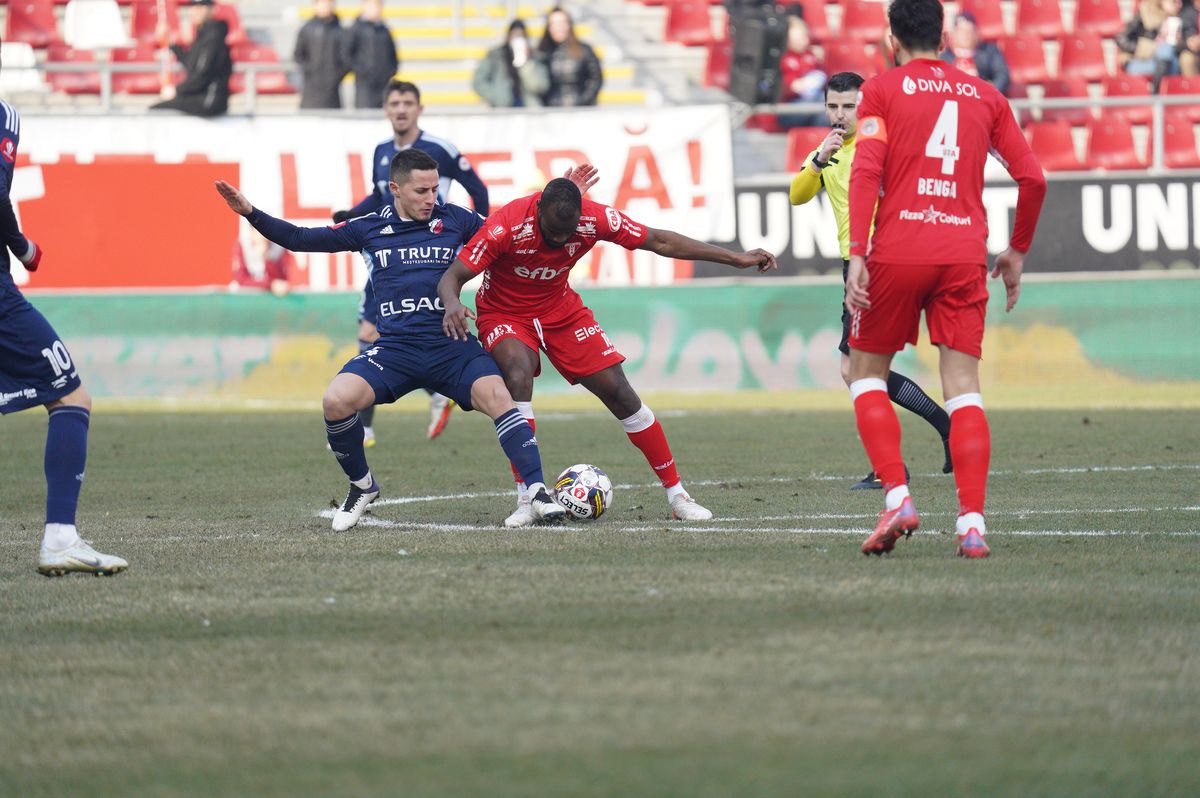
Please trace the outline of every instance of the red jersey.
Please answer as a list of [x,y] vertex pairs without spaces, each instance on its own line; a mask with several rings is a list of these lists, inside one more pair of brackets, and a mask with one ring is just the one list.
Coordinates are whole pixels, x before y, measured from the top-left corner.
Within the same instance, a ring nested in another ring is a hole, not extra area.
[[781,83],[783,87],[783,101],[790,101],[798,96],[796,92],[792,90],[792,83],[810,73],[821,69],[821,64],[811,51],[798,52],[787,50],[781,58]]
[[987,219],[982,199],[985,163],[990,150],[999,159],[1020,186],[1010,247],[1023,253],[1029,250],[1046,189],[1044,176],[1005,99],[992,85],[939,60],[917,59],[872,78],[862,85],[859,101],[857,142],[849,189],[850,254],[866,257],[869,248],[871,260],[888,263],[986,264]]
[[537,219],[539,192],[510,202],[489,217],[483,227],[460,251],[459,258],[475,273],[483,273],[483,280],[475,298],[479,312],[494,311],[512,315],[535,317],[565,303],[563,297],[579,297],[567,282],[569,273],[575,264],[600,241],[612,241],[628,249],[636,249],[646,241],[646,228],[615,209],[584,198],[579,223],[575,232],[563,247],[555,248],[544,244]]

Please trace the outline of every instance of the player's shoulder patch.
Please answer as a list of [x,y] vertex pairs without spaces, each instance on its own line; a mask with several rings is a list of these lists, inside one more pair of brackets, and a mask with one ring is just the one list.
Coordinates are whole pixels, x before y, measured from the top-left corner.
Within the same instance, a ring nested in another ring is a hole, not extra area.
[[16,161],[16,142],[11,138],[6,136],[0,143],[0,157],[5,163],[12,164]]
[[611,231],[616,232],[620,229],[622,222],[622,218],[620,212],[610,206],[605,209],[605,214],[607,222]]
[[493,224],[487,228],[487,237],[495,241],[499,241],[503,239],[508,229],[502,224]]
[[872,140],[887,141],[887,135],[885,122],[881,117],[875,116],[868,116],[859,121],[857,138],[859,141]]

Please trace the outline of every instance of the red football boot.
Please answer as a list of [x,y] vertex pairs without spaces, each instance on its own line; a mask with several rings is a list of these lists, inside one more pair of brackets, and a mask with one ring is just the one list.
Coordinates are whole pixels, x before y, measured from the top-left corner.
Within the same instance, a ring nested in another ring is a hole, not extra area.
[[958,535],[957,557],[982,558],[989,556],[990,550],[978,529],[971,527],[966,534]]
[[861,550],[864,555],[874,554],[879,555],[891,552],[900,537],[908,535],[919,526],[919,519],[911,497],[905,497],[899,507],[893,510],[885,510],[879,514],[879,521],[875,530],[862,545]]

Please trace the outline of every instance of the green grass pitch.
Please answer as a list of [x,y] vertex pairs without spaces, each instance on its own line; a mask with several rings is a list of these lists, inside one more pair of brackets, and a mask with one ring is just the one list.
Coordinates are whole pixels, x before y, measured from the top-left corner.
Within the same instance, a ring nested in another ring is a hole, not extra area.
[[100,549],[125,556],[132,568],[116,578],[41,578],[35,570],[44,488],[41,465],[44,412],[5,417],[0,429],[0,796],[687,796],[1183,796],[1200,792],[1200,411],[994,411],[989,560],[969,562],[953,557],[954,494],[935,434],[919,420],[904,417],[906,456],[924,526],[889,558],[864,558],[857,549],[881,504],[880,493],[845,490],[868,469],[849,412],[696,412],[662,417],[688,485],[718,519],[684,526],[668,521],[662,492],[616,422],[603,414],[544,414],[537,426],[549,477],[576,461],[594,462],[618,483],[614,506],[599,523],[522,531],[496,528],[511,508],[507,470],[487,419],[458,413],[442,440],[424,441],[424,416],[384,410],[376,421],[381,445],[368,452],[385,498],[355,531],[335,535],[320,513],[344,495],[344,478],[325,449],[320,413],[95,413],[79,527]]

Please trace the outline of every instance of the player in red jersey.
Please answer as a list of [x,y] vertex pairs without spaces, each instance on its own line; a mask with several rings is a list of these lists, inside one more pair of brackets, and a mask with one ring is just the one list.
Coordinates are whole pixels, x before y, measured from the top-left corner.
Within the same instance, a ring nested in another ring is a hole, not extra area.
[[[438,293],[446,308],[444,325],[447,335],[458,338],[468,335],[467,320],[472,314],[458,299],[463,286],[479,273],[484,277],[476,296],[478,337],[495,359],[518,406],[533,425],[532,398],[533,380],[540,372],[539,349],[569,382],[581,384],[598,397],[621,423],[633,444],[642,451],[664,486],[673,517],[683,520],[708,520],[713,513],[696,503],[684,489],[661,425],[630,384],[620,366],[625,358],[618,352],[567,279],[572,267],[599,241],[612,241],[626,248],[650,250],[663,257],[708,261],[764,271],[777,268],[774,255],[759,249],[740,254],[670,231],[645,227],[615,209],[583,198],[576,183],[561,177],[549,182],[543,191],[511,202],[493,214],[475,237],[465,245],[438,285]],[[518,483],[518,508],[505,522],[510,527],[525,526],[532,522],[522,484]]]
[[1004,278],[1008,311],[1017,303],[1024,257],[1029,250],[1046,189],[1045,179],[1004,98],[994,87],[937,59],[943,38],[943,12],[940,0],[892,0],[888,14],[898,67],[864,83],[860,94],[857,152],[850,181],[850,258],[846,304],[851,313],[851,389],[859,433],[875,471],[887,491],[877,528],[861,547],[864,554],[883,554],[920,523],[908,490],[901,454],[901,430],[887,393],[886,379],[894,353],[917,341],[920,315],[924,309],[931,342],[938,348],[945,407],[951,416],[950,447],[960,508],[957,524],[958,554],[970,557],[988,556],[983,513],[990,454],[990,434],[981,399],[978,369],[987,303],[987,219],[982,200],[984,169],[989,150],[1001,160],[1020,187],[1010,248],[998,256],[991,276]]

